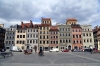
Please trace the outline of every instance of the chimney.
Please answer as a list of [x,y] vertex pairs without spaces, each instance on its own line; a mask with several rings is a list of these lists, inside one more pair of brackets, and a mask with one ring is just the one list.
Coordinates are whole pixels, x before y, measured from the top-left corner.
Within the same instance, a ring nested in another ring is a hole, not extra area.
[[23,21],[21,21],[21,25],[23,25]]
[[30,20],[30,23],[32,23],[32,20]]

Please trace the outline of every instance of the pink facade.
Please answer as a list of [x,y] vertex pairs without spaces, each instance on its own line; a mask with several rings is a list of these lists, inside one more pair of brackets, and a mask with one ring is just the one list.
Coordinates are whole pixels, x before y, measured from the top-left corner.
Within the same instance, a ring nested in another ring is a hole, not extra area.
[[50,48],[58,48],[59,46],[59,31],[57,26],[51,26],[49,32],[49,40],[50,38],[49,42],[50,44],[49,43]]
[[75,49],[82,49],[83,45],[82,40],[82,27],[81,29],[80,25],[73,25],[71,26],[72,28],[72,41],[73,39],[72,44],[72,48]]

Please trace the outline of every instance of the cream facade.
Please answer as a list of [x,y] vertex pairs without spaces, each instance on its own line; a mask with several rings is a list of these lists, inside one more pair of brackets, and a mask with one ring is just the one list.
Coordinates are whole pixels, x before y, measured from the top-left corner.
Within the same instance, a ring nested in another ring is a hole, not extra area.
[[49,28],[50,30],[51,19],[43,18],[42,17],[42,22],[40,26],[39,27],[39,38],[38,36],[39,40],[39,48],[41,48],[45,51],[49,51],[49,47],[50,49],[49,44]]
[[15,40],[15,46],[19,47],[21,50],[25,50],[26,48],[26,29],[20,28],[19,27],[16,31]]
[[84,48],[89,48],[90,46],[94,47],[94,39],[93,35],[92,26],[90,25],[81,25],[82,29],[83,44]]

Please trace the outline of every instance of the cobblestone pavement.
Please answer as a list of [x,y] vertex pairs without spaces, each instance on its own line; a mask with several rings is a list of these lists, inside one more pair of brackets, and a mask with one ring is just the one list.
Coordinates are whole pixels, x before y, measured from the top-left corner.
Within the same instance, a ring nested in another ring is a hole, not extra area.
[[34,53],[29,55],[24,55],[23,53],[15,52],[13,57],[7,57],[6,59],[0,58],[0,66],[45,66],[43,65],[48,66],[100,66],[100,54],[93,54],[82,52],[69,52],[65,53],[59,52],[50,52],[52,53],[48,52],[45,52],[45,56],[43,56],[41,57]]

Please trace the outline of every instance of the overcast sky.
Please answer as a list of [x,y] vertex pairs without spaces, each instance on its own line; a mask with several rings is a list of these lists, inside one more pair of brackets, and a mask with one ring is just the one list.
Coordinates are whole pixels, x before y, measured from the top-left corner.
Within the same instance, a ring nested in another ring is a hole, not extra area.
[[25,23],[30,21],[31,19],[36,25],[36,23],[40,23],[41,21],[41,17],[45,17],[53,19],[52,20],[52,22],[53,24],[58,23],[63,23],[63,24],[65,23],[67,18],[75,18],[77,19],[79,24],[89,24],[93,26],[93,27],[100,24],[100,4],[99,0],[0,0],[0,24],[4,24],[6,28],[10,26],[11,25],[20,24],[21,21],[25,22]]

